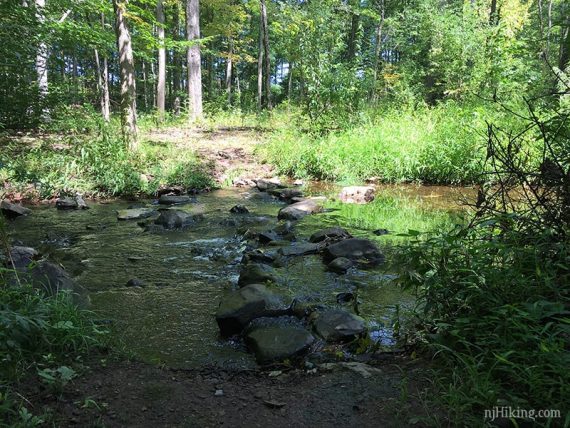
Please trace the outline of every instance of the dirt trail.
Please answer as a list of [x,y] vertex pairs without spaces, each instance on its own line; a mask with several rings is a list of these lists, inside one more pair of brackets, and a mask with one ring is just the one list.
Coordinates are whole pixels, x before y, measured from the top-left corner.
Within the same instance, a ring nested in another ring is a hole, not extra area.
[[272,167],[259,161],[254,155],[255,148],[265,141],[264,131],[258,128],[248,127],[220,127],[212,129],[186,128],[175,127],[153,130],[144,137],[148,140],[157,144],[172,144],[177,148],[194,150],[212,171],[214,177],[221,184],[229,185],[233,184],[240,185],[248,185],[248,180],[272,176]]
[[175,370],[134,362],[115,362],[104,367],[95,362],[87,373],[70,384],[62,395],[57,398],[47,390],[34,386],[26,392],[27,399],[34,403],[33,413],[39,412],[41,405],[51,408],[55,426],[156,427],[212,427],[219,426],[242,427],[401,427],[425,416],[421,398],[425,386],[424,373],[415,363],[401,361],[390,361],[373,367],[369,378],[358,371],[337,367],[334,371],[308,370],[294,370],[277,375],[269,371],[229,371],[221,369]]

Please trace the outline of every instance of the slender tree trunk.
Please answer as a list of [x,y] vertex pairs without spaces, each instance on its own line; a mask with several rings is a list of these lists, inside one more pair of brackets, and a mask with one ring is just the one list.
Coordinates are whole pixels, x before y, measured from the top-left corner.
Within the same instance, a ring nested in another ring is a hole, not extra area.
[[[100,99],[101,113],[105,121],[109,122],[108,97],[108,87],[107,90],[107,99],[105,96],[105,91],[104,86],[105,86],[103,74],[106,72],[101,68],[101,63],[98,51],[95,47],[94,52],[95,60],[97,76],[97,91],[99,95]],[[104,66],[106,67],[106,62]]]
[[356,8],[355,2],[351,2],[351,19],[350,31],[348,39],[347,48],[347,61],[353,61],[356,55],[357,37],[360,18],[359,15],[354,12]]
[[119,56],[119,60],[121,87],[121,119],[123,138],[131,150],[135,150],[138,148],[137,141],[137,124],[136,101],[136,82],[134,61],[132,49],[130,33],[126,24],[124,14],[128,0],[121,1],[117,0],[113,0],[113,4],[115,13],[115,26]]
[[265,74],[266,102],[266,107],[268,110],[272,110],[271,89],[271,66],[270,61],[269,38],[269,34],[266,3],[265,0],[261,0],[261,10],[263,37],[264,64]]
[[231,105],[232,100],[232,96],[231,92],[232,88],[232,81],[233,49],[233,39],[230,37],[228,41],[229,49],[228,53],[228,57],[226,65],[226,79],[225,79],[227,98],[228,96],[228,105]]
[[105,121],[109,122],[110,118],[110,99],[109,84],[109,80],[108,61],[106,56],[103,57],[102,78],[102,111],[103,117]]
[[160,118],[164,117],[165,109],[165,99],[166,69],[166,58],[165,35],[165,27],[164,29],[165,19],[163,0],[157,0],[156,16],[158,24],[157,30],[159,46],[158,53],[158,68],[157,91],[156,95],[157,103],[157,108]]
[[563,21],[561,26],[560,41],[560,51],[559,55],[558,68],[563,72],[565,72],[570,63],[570,7],[567,5],[563,5]]
[[549,0],[548,9],[548,19],[547,34],[546,39],[547,37],[546,46],[546,53],[547,59],[550,52],[551,33],[552,27],[552,0]]
[[202,105],[201,63],[201,59],[200,46],[198,41],[200,37],[199,12],[199,0],[187,0],[186,11],[187,36],[188,40],[192,44],[188,49],[187,53],[188,71],[188,85],[189,107],[189,121],[194,122],[202,117],[203,112]]
[[294,63],[290,62],[289,65],[288,87],[288,98],[290,104],[292,99],[293,75]]
[[257,73],[257,105],[259,112],[262,108],[263,92],[263,36],[262,25],[260,25],[259,37],[258,50]]
[[[102,68],[100,64],[97,50],[95,50],[98,72],[98,79],[100,83],[100,92],[101,100],[100,98],[102,115],[105,121],[109,123],[110,117],[110,106],[109,83],[109,76],[107,55],[104,53],[102,60]],[[105,17],[104,13],[101,13],[101,24],[104,29],[105,23]]]
[[157,108],[157,100],[156,96],[157,90],[157,82],[156,67],[154,61],[150,61],[150,68],[152,79],[151,104],[153,108]]
[[236,90],[237,102],[239,106],[241,103],[241,89],[240,84],[239,67],[237,63],[235,69]]
[[[173,107],[174,113],[177,117],[180,113],[180,97],[179,93],[181,89],[181,71],[182,65],[180,59],[180,54],[176,48],[173,52],[173,63],[174,67],[173,72],[173,90],[174,96]],[[173,38],[176,42],[180,39],[179,34],[180,28],[179,13],[179,9],[177,3],[174,7],[173,18]]]
[[491,0],[491,4],[489,17],[489,21],[490,25],[497,25],[499,20],[497,9],[497,0]]
[[206,60],[207,86],[206,84],[207,92],[208,95],[211,99],[214,95],[214,57],[212,53],[210,53],[206,55]]
[[[46,105],[46,99],[48,95],[48,58],[49,54],[48,47],[45,41],[42,40],[37,47],[36,56],[36,67],[37,79],[39,102],[41,110],[41,120],[45,121],[49,120],[49,111]],[[36,17],[40,25],[44,25],[45,21],[44,11],[45,5],[45,0],[35,0],[36,12]]]
[[148,102],[148,87],[147,83],[148,81],[147,77],[146,64],[144,60],[141,61],[142,64],[141,66],[142,72],[143,92],[142,96],[143,104],[143,111],[147,111],[149,103]]
[[379,70],[382,50],[382,46],[383,28],[385,17],[385,5],[384,0],[379,0],[380,12],[380,21],[377,26],[376,31],[376,40],[374,62],[373,76],[373,80],[374,84],[372,90],[372,99],[375,103],[377,101],[377,97],[376,86],[378,79]]
[[78,81],[79,74],[78,71],[78,62],[75,47],[72,52],[72,98],[74,103],[77,103],[78,87],[79,86]]

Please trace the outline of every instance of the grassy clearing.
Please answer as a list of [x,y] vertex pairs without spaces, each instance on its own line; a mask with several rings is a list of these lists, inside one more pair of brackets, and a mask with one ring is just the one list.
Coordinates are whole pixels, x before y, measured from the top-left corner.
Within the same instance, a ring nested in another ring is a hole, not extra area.
[[154,193],[159,186],[179,185],[189,189],[201,189],[212,186],[212,181],[208,171],[192,150],[181,150],[170,144],[164,144],[142,140],[139,152],[129,152],[119,138],[117,128],[112,124],[108,126],[99,125],[98,132],[83,134],[70,133],[66,135],[59,134],[40,139],[34,139],[24,146],[20,140],[12,141],[5,139],[0,156],[0,178],[12,185],[11,191],[19,191],[32,197],[48,198],[78,192],[94,196],[134,196]]
[[358,126],[338,132],[320,136],[301,131],[293,126],[283,128],[275,133],[269,144],[262,148],[260,154],[267,161],[276,165],[280,173],[297,177],[353,183],[361,182],[367,178],[376,177],[385,182],[397,182],[416,181],[428,183],[460,184],[477,182],[482,174],[486,147],[485,141],[486,121],[500,114],[484,106],[459,106],[453,103],[447,103],[434,108],[419,108],[415,110],[392,109],[372,115]]

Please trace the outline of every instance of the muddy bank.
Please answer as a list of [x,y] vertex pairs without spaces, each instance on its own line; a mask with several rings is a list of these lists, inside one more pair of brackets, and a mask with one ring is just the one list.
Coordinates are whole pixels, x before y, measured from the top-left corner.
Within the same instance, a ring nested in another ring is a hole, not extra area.
[[307,426],[330,427],[400,427],[428,417],[422,404],[422,397],[426,391],[425,372],[420,363],[397,358],[367,364],[368,371],[338,366],[327,369],[266,371],[252,370],[226,370],[218,368],[179,370],[158,367],[138,362],[113,362],[104,367],[97,361],[93,361],[90,369],[85,375],[71,383],[59,397],[40,386],[27,385],[21,390],[25,398],[34,404],[33,413],[40,412],[43,407],[50,407],[54,425],[64,427],[151,427],[166,426],[201,427],[227,426],[236,427],[300,427]]

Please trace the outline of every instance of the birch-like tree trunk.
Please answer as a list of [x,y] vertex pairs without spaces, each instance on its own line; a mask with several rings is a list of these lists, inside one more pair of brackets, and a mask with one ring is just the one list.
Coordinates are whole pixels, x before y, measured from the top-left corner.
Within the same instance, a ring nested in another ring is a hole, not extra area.
[[225,80],[227,97],[228,101],[228,105],[231,105],[232,99],[232,82],[233,50],[233,39],[230,37],[228,41],[228,56],[226,66],[226,76]]
[[[49,53],[47,44],[43,39],[38,45],[36,53],[36,59],[35,63],[36,67],[38,91],[39,103],[41,110],[41,120],[45,121],[49,120],[49,111],[46,105],[46,99],[48,95],[48,59]],[[40,25],[44,25],[45,21],[44,9],[45,7],[45,0],[35,0],[36,13],[36,17]]]
[[201,63],[201,57],[199,41],[200,37],[199,12],[199,0],[187,0],[186,11],[187,40],[192,44],[188,48],[187,54],[188,72],[189,122],[194,122],[202,117],[203,112],[202,105]]
[[[173,110],[175,115],[178,116],[180,113],[180,94],[181,88],[181,73],[182,63],[178,49],[174,49],[173,54],[173,61],[174,69],[172,74],[174,99],[173,102]],[[180,32],[179,9],[178,4],[175,3],[173,13],[173,40],[178,41],[180,37]]]
[[113,4],[115,13],[115,27],[119,57],[119,61],[121,88],[121,120],[123,139],[132,151],[138,149],[137,140],[137,124],[136,101],[136,81],[134,61],[130,34],[126,24],[124,15],[128,0],[121,1],[117,0],[113,0]]
[[259,42],[258,45],[257,77],[257,104],[258,110],[261,110],[263,105],[262,101],[263,99],[263,39],[262,22],[260,18]]
[[271,68],[270,61],[269,38],[269,34],[266,3],[265,0],[261,0],[261,14],[262,28],[263,40],[264,62],[265,77],[266,99],[266,107],[269,111],[272,109],[271,92]]
[[157,0],[156,15],[158,25],[157,28],[157,32],[159,45],[158,54],[158,67],[156,103],[157,103],[157,109],[160,117],[163,117],[165,110],[165,97],[166,93],[165,89],[166,81],[166,59],[165,36],[165,30],[164,26],[165,22],[164,5],[163,0]]
[[101,115],[107,123],[109,120],[109,103],[108,80],[108,74],[107,61],[105,57],[104,62],[102,66],[97,47],[94,51],[95,60],[97,76],[97,88],[100,99]]

